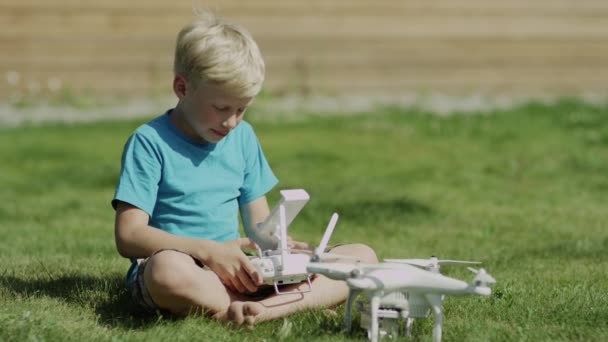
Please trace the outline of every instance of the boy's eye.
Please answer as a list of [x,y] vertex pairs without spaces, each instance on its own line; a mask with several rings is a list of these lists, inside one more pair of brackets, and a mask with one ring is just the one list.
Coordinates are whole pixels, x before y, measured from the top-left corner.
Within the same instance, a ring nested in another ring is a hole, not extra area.
[[214,106],[216,110],[217,109],[219,111],[227,111],[231,108],[227,106]]

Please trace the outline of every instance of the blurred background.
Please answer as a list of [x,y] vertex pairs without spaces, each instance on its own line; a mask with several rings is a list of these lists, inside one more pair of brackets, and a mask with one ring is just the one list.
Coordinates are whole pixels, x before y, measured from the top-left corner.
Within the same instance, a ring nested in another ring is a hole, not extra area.
[[449,96],[530,97],[552,95],[602,96],[608,89],[608,2],[604,0],[538,0],[534,1],[440,0],[263,0],[253,1],[231,0],[217,1],[163,0],[1,0],[0,5],[0,73],[0,101],[23,107],[43,101],[82,105],[102,99],[123,101],[136,99],[173,98],[170,86],[174,40],[179,29],[193,18],[193,7],[208,8],[231,20],[247,27],[258,41],[267,64],[267,80],[263,94],[274,97],[303,96],[375,98],[393,99],[433,94]]

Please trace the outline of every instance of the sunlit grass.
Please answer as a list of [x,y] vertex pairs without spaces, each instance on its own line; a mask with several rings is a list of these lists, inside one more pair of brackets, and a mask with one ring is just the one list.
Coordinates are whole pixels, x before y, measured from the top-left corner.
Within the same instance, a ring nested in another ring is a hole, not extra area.
[[[448,298],[445,303],[444,339],[453,341],[524,340],[608,340],[608,135],[608,108],[566,99],[554,105],[530,104],[506,111],[491,113],[465,113],[443,118],[426,113],[385,108],[376,112],[328,117],[306,117],[296,121],[270,123],[258,113],[251,119],[269,160],[281,183],[268,197],[273,204],[281,188],[306,188],[312,199],[290,228],[290,235],[316,244],[332,211],[342,215],[331,242],[366,242],[382,257],[419,257],[432,256],[481,260],[498,282],[491,297]],[[362,329],[349,336],[341,333],[341,317],[327,317],[318,309],[277,321],[262,324],[253,331],[234,331],[201,317],[178,320],[142,313],[132,304],[123,284],[128,262],[116,254],[113,237],[113,211],[110,206],[124,141],[140,121],[68,125],[32,126],[0,130],[0,340],[185,340],[249,341],[276,340],[337,341],[366,338]],[[416,321],[414,340],[430,340],[432,319]],[[472,275],[457,265],[442,268],[446,274],[468,279]]]

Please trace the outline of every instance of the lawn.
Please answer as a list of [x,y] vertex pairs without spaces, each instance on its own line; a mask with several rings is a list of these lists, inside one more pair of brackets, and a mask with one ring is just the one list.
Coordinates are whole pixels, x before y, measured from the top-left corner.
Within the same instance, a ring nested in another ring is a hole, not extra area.
[[[331,242],[366,242],[382,257],[438,257],[480,260],[497,281],[491,297],[449,297],[445,302],[444,341],[581,340],[608,341],[608,107],[566,99],[550,105],[532,103],[504,111],[458,114],[446,118],[412,109],[382,108],[375,112],[321,117],[307,114],[295,120],[270,121],[254,110],[249,116],[280,183],[268,197],[275,203],[280,188],[306,188],[312,199],[289,229],[293,237],[317,243],[333,210],[342,215]],[[144,121],[53,124],[0,129],[0,340],[18,341],[93,340],[251,341],[276,340],[331,341],[365,340],[361,328],[349,335],[341,333],[341,318],[328,317],[320,310],[311,310],[285,319],[261,324],[254,331],[230,329],[200,316],[181,320],[141,313],[131,302],[123,284],[128,262],[116,253],[113,237],[113,210],[109,207],[118,173],[122,147],[129,133]],[[430,341],[432,319],[416,321],[413,340]],[[449,275],[469,279],[473,276],[461,266],[445,266],[442,270]]]

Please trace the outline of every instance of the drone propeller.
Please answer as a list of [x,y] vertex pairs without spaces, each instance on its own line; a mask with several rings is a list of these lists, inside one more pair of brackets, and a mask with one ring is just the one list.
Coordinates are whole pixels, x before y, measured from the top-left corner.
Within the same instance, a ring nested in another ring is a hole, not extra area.
[[344,255],[332,253],[323,253],[316,255],[313,251],[305,249],[292,249],[288,248],[284,250],[290,253],[304,254],[311,256],[311,261],[314,262],[334,260],[342,259],[351,260],[361,260],[357,257],[348,255]]
[[488,274],[484,268],[476,269],[475,269],[471,267],[467,267],[467,269],[476,274],[476,275],[473,281],[476,283],[483,284],[481,285],[485,286],[485,284],[492,284],[496,283],[496,280],[489,274]]
[[342,259],[359,261],[361,260],[357,257],[348,255],[344,255],[332,253],[323,253],[319,254],[315,254],[311,259],[313,261],[325,261]]
[[307,265],[307,270],[308,272],[321,274],[326,276],[331,279],[338,280],[345,280],[350,278],[359,274],[356,264],[329,263],[324,263],[314,262]]
[[481,262],[473,261],[438,259],[434,258],[436,257],[432,257],[428,259],[384,259],[385,262],[394,263],[407,264],[411,265],[425,268],[429,268],[439,264],[481,264]]
[[290,248],[286,249],[286,251],[294,253],[297,253],[309,255],[313,255],[313,251],[305,249],[293,249]]
[[307,272],[312,273],[321,274],[333,280],[352,281],[348,286],[361,289],[371,289],[376,282],[371,278],[367,277],[368,273],[382,270],[395,271],[401,270],[401,266],[397,265],[385,263],[370,264],[364,263],[334,263],[312,262],[307,265]]

